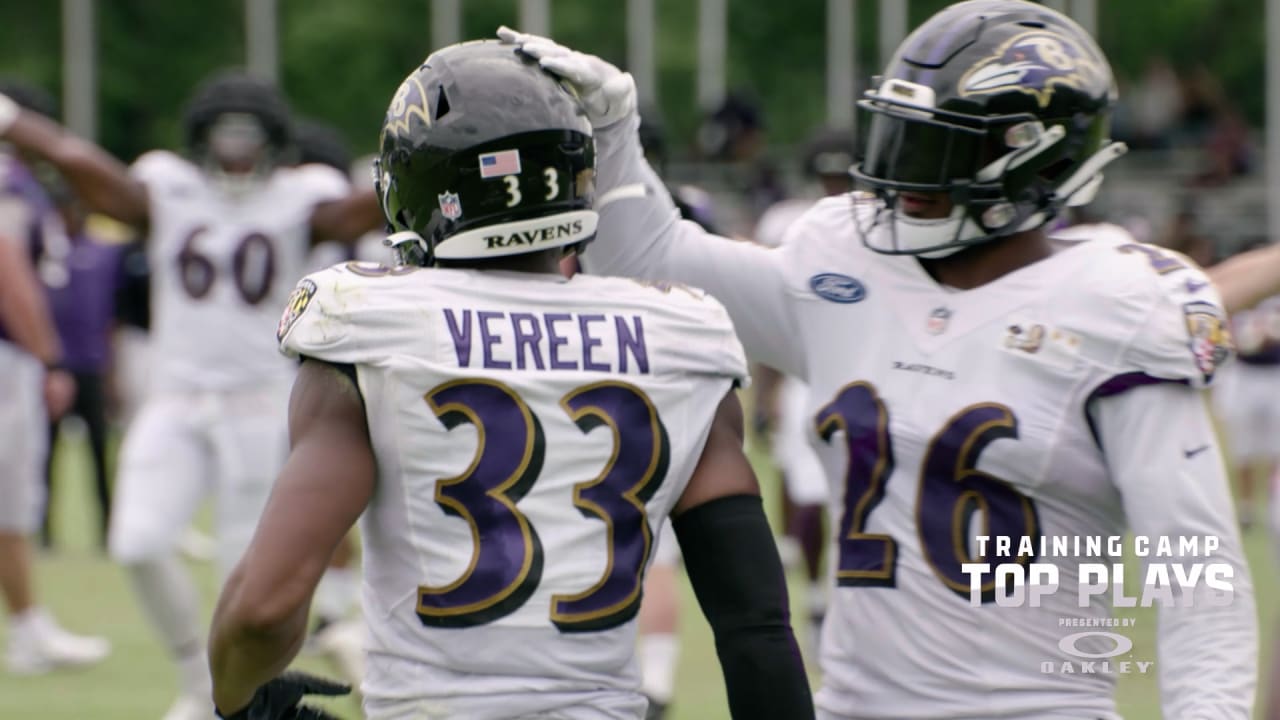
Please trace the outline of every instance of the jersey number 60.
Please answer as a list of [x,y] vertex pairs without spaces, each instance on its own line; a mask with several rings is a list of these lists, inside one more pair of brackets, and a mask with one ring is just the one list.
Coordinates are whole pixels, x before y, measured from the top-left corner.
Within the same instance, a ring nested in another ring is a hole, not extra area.
[[[519,609],[535,591],[543,571],[543,550],[537,531],[517,505],[535,484],[543,464],[545,438],[540,420],[510,387],[493,380],[467,379],[444,383],[424,396],[435,415],[449,429],[468,423],[477,431],[478,447],[472,463],[461,475],[437,481],[434,498],[446,514],[465,520],[471,527],[474,546],[470,565],[460,577],[444,586],[420,586],[417,612],[423,624],[432,627],[470,627],[494,621]],[[613,452],[598,477],[574,486],[573,502],[583,516],[597,519],[606,525],[606,571],[595,584],[576,593],[552,596],[550,620],[561,632],[597,631],[621,625],[634,617],[640,605],[642,572],[648,560],[653,542],[645,505],[664,481],[669,463],[669,439],[652,403],[641,390],[625,382],[605,381],[581,387],[563,396],[560,405],[584,434],[604,425],[613,433]]]

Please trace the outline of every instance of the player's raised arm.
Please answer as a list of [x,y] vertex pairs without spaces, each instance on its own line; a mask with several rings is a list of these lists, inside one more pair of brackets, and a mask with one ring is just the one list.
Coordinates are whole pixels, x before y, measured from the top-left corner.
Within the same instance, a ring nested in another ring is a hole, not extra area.
[[1207,269],[1206,273],[1218,289],[1226,310],[1232,313],[1252,307],[1266,298],[1280,293],[1280,242],[1233,256]]
[[[1152,312],[1148,323],[1130,344],[1127,363],[1135,368],[1098,391],[1089,411],[1111,475],[1120,491],[1129,526],[1134,536],[1156,542],[1166,537],[1177,552],[1182,540],[1201,539],[1197,551],[1161,556],[1152,551],[1143,564],[1181,565],[1185,573],[1200,571],[1192,586],[1184,588],[1169,570],[1176,602],[1158,598],[1158,666],[1164,717],[1249,717],[1253,707],[1257,667],[1258,631],[1253,591],[1238,529],[1223,460],[1203,392],[1196,388],[1210,380],[1217,364],[1226,356],[1223,315],[1215,299],[1183,304],[1167,301]],[[1217,597],[1205,574],[1210,573],[1233,588],[1227,597]],[[1217,547],[1207,553],[1206,538]]]
[[368,232],[381,228],[385,222],[376,194],[371,190],[354,192],[342,198],[318,204],[313,210],[311,218],[311,230],[313,243],[332,241],[347,243],[353,242]]
[[251,545],[226,582],[215,610],[209,645],[215,704],[226,718],[261,700],[254,694],[286,668],[302,645],[311,597],[333,553],[373,496],[375,481],[375,464],[362,400],[353,380],[335,365],[307,358],[300,368],[290,403],[291,454],[274,488]]
[[95,144],[74,135],[53,121],[35,112],[24,110],[6,95],[0,94],[0,138],[24,151],[43,157],[59,170],[87,206],[137,228],[145,230],[149,217],[149,201],[143,184],[131,177],[123,163]]
[[676,281],[707,290],[727,307],[748,355],[795,376],[805,377],[800,344],[792,336],[796,324],[785,301],[784,253],[710,234],[694,222],[682,220],[665,186],[644,158],[638,135],[640,118],[636,110],[635,86],[631,76],[597,57],[575,52],[544,38],[501,28],[498,32],[500,38],[539,60],[541,66],[575,87],[596,130],[598,231],[581,260],[582,269],[588,273]]
[[796,720],[815,717],[804,665],[790,623],[785,575],[761,501],[756,478],[743,450],[743,412],[734,390],[722,399],[697,467],[674,510],[672,522],[697,599],[713,631],[727,689],[732,717],[736,720],[786,718]]

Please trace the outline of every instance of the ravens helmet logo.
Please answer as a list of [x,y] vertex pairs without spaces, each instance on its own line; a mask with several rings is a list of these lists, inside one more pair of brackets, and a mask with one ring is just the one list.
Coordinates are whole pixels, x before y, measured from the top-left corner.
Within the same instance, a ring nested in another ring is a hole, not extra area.
[[963,74],[959,83],[959,93],[963,96],[1019,91],[1036,97],[1041,107],[1047,107],[1056,87],[1064,86],[1083,90],[1101,82],[1104,75],[1103,67],[1085,50],[1059,34],[1040,31],[1032,31],[1014,36],[1000,46],[994,54],[980,61]]

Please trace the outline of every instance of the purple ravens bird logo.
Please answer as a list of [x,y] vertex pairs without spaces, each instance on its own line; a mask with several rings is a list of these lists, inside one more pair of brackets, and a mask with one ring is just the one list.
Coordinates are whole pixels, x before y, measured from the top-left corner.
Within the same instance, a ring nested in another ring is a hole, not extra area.
[[384,134],[389,132],[397,136],[407,135],[410,131],[412,119],[416,117],[425,126],[431,125],[427,100],[427,93],[416,75],[411,75],[399,87],[388,110],[387,117],[383,130]]
[[959,82],[959,95],[966,96],[1018,91],[1034,96],[1042,107],[1047,107],[1056,87],[1083,89],[1089,85],[1095,85],[1105,81],[1105,71],[1089,51],[1060,36],[1042,31],[1031,31],[1014,36],[1000,46],[994,54],[979,61],[962,76]]

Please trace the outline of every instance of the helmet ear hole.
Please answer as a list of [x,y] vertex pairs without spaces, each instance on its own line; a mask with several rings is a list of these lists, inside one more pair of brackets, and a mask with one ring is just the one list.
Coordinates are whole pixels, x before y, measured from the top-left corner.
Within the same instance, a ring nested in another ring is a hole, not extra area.
[[435,111],[435,120],[438,120],[450,112],[450,106],[444,86],[439,89],[439,91]]

